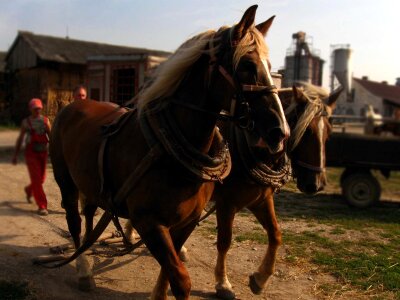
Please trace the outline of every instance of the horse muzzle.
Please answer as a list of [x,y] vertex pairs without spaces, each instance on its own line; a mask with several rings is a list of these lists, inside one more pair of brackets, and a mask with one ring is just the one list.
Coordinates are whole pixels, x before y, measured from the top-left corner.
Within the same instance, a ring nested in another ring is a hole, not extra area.
[[265,134],[265,136],[259,138],[256,144],[257,147],[266,148],[267,148],[269,152],[273,155],[284,151],[285,149],[286,141],[288,140],[289,134],[289,133],[280,127],[275,127],[271,129]]
[[323,190],[326,184],[326,182],[320,178],[320,174],[319,176],[312,176],[313,178],[307,177],[309,178],[304,178],[305,175],[301,174],[297,174],[297,186],[300,191],[308,195],[314,195],[319,192]]

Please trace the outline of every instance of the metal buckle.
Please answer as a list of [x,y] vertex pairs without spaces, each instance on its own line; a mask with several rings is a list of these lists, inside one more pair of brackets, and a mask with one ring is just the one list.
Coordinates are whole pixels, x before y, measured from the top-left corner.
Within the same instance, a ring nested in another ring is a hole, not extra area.
[[241,102],[239,108],[242,113],[237,119],[237,124],[240,128],[250,130],[248,131],[252,131],[254,128],[255,124],[253,120],[251,118],[251,109],[248,102]]

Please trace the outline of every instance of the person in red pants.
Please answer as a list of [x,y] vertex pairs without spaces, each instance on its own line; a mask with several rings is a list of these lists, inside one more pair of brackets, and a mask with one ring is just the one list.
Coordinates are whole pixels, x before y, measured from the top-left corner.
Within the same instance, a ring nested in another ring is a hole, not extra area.
[[32,194],[38,206],[38,215],[48,215],[47,204],[47,199],[43,188],[43,184],[45,180],[45,173],[48,154],[47,146],[49,139],[51,127],[48,118],[41,114],[43,107],[42,103],[40,99],[34,98],[29,103],[29,108],[31,112],[31,115],[22,121],[21,126],[20,133],[17,140],[14,155],[11,162],[16,165],[18,156],[20,150],[25,136],[25,159],[29,173],[31,184],[25,187],[25,191],[28,203],[30,200]]

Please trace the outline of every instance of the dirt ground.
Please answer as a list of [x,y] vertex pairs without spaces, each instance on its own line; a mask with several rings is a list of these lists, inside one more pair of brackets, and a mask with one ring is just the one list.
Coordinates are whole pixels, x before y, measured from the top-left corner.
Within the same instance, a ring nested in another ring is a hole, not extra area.
[[[32,264],[31,260],[35,257],[49,253],[49,247],[68,243],[65,215],[60,206],[60,194],[52,174],[51,165],[48,166],[48,177],[45,184],[45,188],[48,198],[50,215],[43,217],[35,214],[36,206],[26,202],[23,188],[28,182],[28,176],[25,164],[21,162],[16,167],[9,163],[11,156],[10,152],[3,149],[0,154],[0,280],[27,282],[35,298],[42,299],[148,299],[157,277],[159,266],[144,247],[139,248],[132,254],[121,257],[109,257],[113,249],[105,248],[99,249],[99,254],[90,256],[90,261],[94,268],[95,281],[97,285],[96,289],[90,293],[78,291],[74,263],[58,269],[47,269]],[[230,279],[239,299],[319,299],[323,298],[318,286],[322,284],[335,282],[335,278],[308,267],[298,267],[284,263],[285,245],[280,248],[278,256],[277,269],[268,287],[262,295],[258,296],[253,295],[248,287],[248,275],[256,269],[265,251],[265,246],[249,241],[240,243],[233,243],[228,260],[228,264]],[[215,299],[213,270],[216,260],[215,233],[200,226],[194,232],[186,244],[189,249],[190,261],[186,263],[192,282],[191,299]],[[237,235],[243,229],[248,229],[255,226],[254,220],[245,215],[240,215],[236,218],[234,231]],[[302,224],[286,224],[281,222],[281,226],[302,226]],[[215,217],[211,216],[207,224],[215,224]],[[109,227],[108,231],[113,231],[114,227]]]

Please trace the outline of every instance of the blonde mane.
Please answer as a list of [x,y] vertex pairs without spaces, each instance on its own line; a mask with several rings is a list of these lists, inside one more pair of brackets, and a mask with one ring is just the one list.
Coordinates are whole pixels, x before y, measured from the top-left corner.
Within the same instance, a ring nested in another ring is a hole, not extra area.
[[[138,96],[137,106],[140,114],[150,103],[157,103],[152,107],[155,109],[159,108],[165,103],[164,99],[173,94],[177,89],[189,68],[199,59],[202,54],[217,53],[218,46],[211,49],[205,50],[207,44],[211,45],[214,43],[210,43],[214,38],[216,31],[212,30],[208,30],[193,37],[184,43],[164,62],[157,68],[153,76],[149,85],[142,90]],[[268,49],[264,41],[262,34],[253,26],[239,42],[236,47],[232,62],[235,69],[236,69],[242,57],[247,53],[253,51],[257,51],[262,59],[268,58]],[[221,27],[219,31],[223,30],[230,27]]]
[[[311,122],[318,113],[321,112],[324,107],[324,103],[322,99],[326,99],[329,95],[325,89],[310,84],[301,82],[302,88],[303,93],[307,100],[307,103],[304,111],[299,119],[296,124],[295,128],[291,132],[290,138],[288,144],[288,150],[291,151],[297,146]],[[292,99],[292,103],[285,111],[285,115],[288,116],[296,107],[298,105],[297,102]]]
[[237,69],[241,58],[245,55],[250,52],[255,51],[259,54],[260,59],[268,59],[269,55],[268,47],[265,42],[264,37],[253,25],[247,32],[245,36],[241,38],[238,44],[233,57],[233,63],[234,69]]

